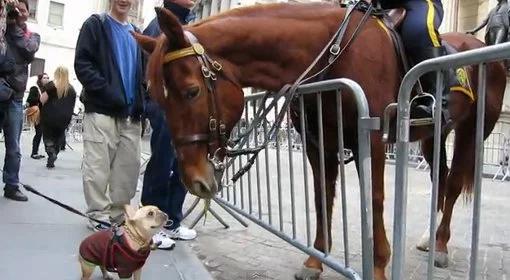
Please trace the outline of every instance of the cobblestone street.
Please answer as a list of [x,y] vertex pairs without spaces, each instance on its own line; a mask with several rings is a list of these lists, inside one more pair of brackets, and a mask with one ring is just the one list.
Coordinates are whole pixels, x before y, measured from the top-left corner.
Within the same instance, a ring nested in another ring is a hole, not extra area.
[[[212,206],[230,225],[230,229],[225,229],[209,214],[204,226],[204,220],[200,220],[196,227],[200,236],[191,246],[215,278],[220,280],[243,279],[291,279],[306,258],[305,254],[250,221],[246,229],[213,202]],[[510,227],[507,217],[510,207],[507,201],[510,194],[509,184],[484,179],[482,203],[482,211],[478,279],[506,279],[510,265],[510,245],[508,241],[510,234]],[[406,279],[425,279],[427,271],[427,253],[415,250],[415,244],[425,229],[428,222],[430,190],[428,172],[411,169],[409,175],[409,186],[406,264]],[[436,268],[435,279],[467,279],[469,267],[469,248],[471,240],[471,221],[472,205],[460,197],[456,205],[452,223],[452,234],[449,245],[450,259],[450,266],[445,269]],[[346,172],[351,266],[357,271],[361,271],[361,258],[359,204],[359,188],[354,165],[347,165]],[[386,186],[385,223],[391,245],[393,212],[394,165],[388,164],[386,170]],[[343,261],[342,241],[339,194],[334,205],[333,247],[332,254]],[[286,233],[292,235],[291,224],[286,211],[291,207],[288,192],[287,175],[282,182],[284,227]],[[304,209],[297,203],[297,238],[306,244]],[[279,228],[277,192],[272,193],[273,227]],[[343,279],[339,274],[326,267],[321,279]],[[237,204],[240,208],[242,199],[245,208],[249,209],[247,201],[247,185],[245,181],[244,188],[244,200],[237,189]],[[311,233],[312,243],[315,236],[315,211],[311,208]],[[203,208],[201,202],[186,222],[190,223]],[[270,161],[272,183],[276,181],[275,161]],[[252,212],[258,217],[257,206],[254,189]],[[299,167],[295,166],[296,178],[300,178]],[[302,191],[296,191],[296,201],[299,201]],[[267,221],[267,211],[262,211],[263,220]],[[286,162],[282,162],[282,171],[286,168]],[[188,206],[193,198],[189,197],[187,202]],[[252,173],[252,185],[255,177]],[[234,197],[231,191],[230,200]],[[313,202],[313,192],[310,197]],[[262,205],[263,210],[268,205]],[[312,201],[309,206],[313,208]]]

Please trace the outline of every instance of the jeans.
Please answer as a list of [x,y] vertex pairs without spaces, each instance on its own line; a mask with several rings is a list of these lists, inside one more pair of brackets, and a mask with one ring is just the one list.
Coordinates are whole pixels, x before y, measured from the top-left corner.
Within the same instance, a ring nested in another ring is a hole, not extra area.
[[141,200],[143,205],[153,205],[157,207],[168,215],[171,222],[170,229],[178,228],[183,218],[182,212],[182,208],[185,198],[186,190],[180,179],[179,171],[173,146],[171,140],[171,135],[165,119],[164,113],[154,101],[148,101],[146,109],[146,113],[151,125],[153,131],[151,137],[151,156],[145,170]]
[[5,145],[5,156],[3,170],[3,181],[6,185],[6,188],[18,188],[19,180],[19,173],[21,161],[20,144],[20,139],[23,123],[23,106],[21,100],[10,100],[0,104],[0,111],[4,114],[3,129]]

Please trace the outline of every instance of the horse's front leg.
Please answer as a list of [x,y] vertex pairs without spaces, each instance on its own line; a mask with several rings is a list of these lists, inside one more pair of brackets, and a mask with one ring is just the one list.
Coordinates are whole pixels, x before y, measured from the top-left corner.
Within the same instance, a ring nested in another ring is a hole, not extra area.
[[[315,210],[316,208],[316,236],[314,244],[314,248],[320,251],[324,252],[326,248],[326,240],[324,240],[324,232],[322,199],[320,179],[320,171],[319,150],[314,144],[307,144],[307,154],[312,168],[314,180]],[[327,227],[328,231],[328,248],[331,250],[332,241],[331,232],[332,209],[335,192],[335,184],[338,173],[338,165],[335,148],[325,150],[325,164],[326,194]],[[300,272],[295,275],[295,279],[311,280],[318,279],[323,270],[320,260],[311,256],[304,262],[304,266]]]
[[[447,165],[446,154],[446,150],[445,143],[447,135],[443,135],[441,139],[440,156],[439,180],[438,185],[438,191],[437,214],[437,221],[441,221],[442,217],[442,210],[444,205],[446,188],[446,182],[449,170]],[[423,140],[421,143],[421,147],[422,153],[425,159],[430,167],[430,172],[431,182],[433,179],[433,159],[434,137]],[[428,226],[416,246],[417,249],[423,251],[428,251],[429,249],[430,237],[429,228]],[[439,223],[436,224],[436,230],[439,225]],[[425,223],[429,224],[428,219]]]
[[[385,274],[386,265],[388,264],[391,252],[385,229],[383,216],[384,210],[384,179],[385,151],[384,143],[382,143],[380,135],[375,135],[371,137],[372,177],[372,192],[373,222],[374,250],[374,279],[380,280],[386,279]],[[359,158],[357,154],[355,156],[357,167],[359,173]]]

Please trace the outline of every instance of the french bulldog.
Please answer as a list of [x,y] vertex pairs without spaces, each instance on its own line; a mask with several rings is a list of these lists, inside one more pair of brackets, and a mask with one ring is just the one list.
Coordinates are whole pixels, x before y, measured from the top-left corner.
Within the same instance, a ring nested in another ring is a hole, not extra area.
[[155,248],[152,243],[152,237],[163,228],[168,219],[167,215],[154,206],[146,206],[136,209],[129,205],[125,205],[124,209],[125,215],[125,225],[94,233],[82,241],[79,248],[79,258],[82,274],[82,280],[89,280],[96,266],[100,267],[104,279],[112,279],[108,272],[114,272],[118,274],[121,279],[129,279],[140,280],[142,268],[151,250]]

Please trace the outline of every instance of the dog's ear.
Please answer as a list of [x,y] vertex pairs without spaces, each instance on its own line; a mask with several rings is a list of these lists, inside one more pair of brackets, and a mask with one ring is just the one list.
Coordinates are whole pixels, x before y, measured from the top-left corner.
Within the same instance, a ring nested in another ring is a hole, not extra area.
[[136,212],[136,209],[130,205],[128,204],[126,205],[124,205],[124,210],[126,218],[126,220],[133,220],[135,216]]

